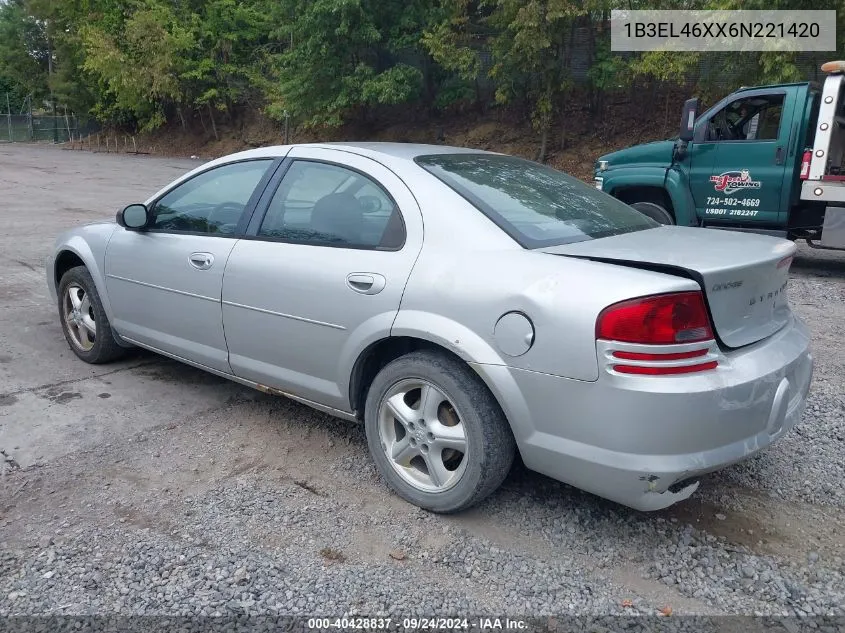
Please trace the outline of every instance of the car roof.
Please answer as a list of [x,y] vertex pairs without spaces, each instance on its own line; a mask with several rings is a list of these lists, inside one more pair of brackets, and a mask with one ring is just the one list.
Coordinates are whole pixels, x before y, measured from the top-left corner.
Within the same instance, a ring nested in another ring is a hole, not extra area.
[[384,142],[327,142],[290,145],[271,146],[248,150],[219,158],[219,162],[274,156],[284,156],[292,147],[307,147],[338,150],[373,158],[386,157],[411,161],[420,156],[438,154],[482,153],[491,155],[496,153],[482,150],[441,145],[429,144]]
[[474,149],[428,144],[376,142],[327,142],[325,143],[315,143],[269,146],[247,150],[223,156],[201,164],[160,190],[145,202],[149,204],[169,189],[201,172],[217,166],[239,161],[257,159],[274,159],[286,156],[293,147],[307,147],[334,150],[363,156],[385,164],[393,163],[392,167],[398,167],[396,160],[413,164],[414,158],[425,155],[442,154],[484,154],[495,155],[495,153]]
[[430,144],[384,142],[332,142],[334,143],[310,144],[316,147],[323,147],[351,151],[358,153],[371,153],[412,160],[420,156],[438,154],[481,153],[493,154],[483,150],[450,146]]

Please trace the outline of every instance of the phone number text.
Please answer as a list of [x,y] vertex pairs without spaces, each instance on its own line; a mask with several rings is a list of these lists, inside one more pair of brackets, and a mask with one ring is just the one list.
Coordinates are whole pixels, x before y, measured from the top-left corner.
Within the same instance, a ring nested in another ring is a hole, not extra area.
[[751,198],[713,197],[708,196],[707,201],[708,205],[742,206],[747,207],[760,207],[760,199]]

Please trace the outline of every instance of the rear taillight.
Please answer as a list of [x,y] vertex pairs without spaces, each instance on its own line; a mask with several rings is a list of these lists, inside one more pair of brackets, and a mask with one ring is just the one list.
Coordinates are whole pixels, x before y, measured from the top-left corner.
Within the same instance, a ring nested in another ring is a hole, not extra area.
[[713,335],[703,297],[701,292],[695,291],[643,297],[618,303],[605,308],[598,317],[596,328],[596,338],[631,343],[658,345],[689,343],[713,339]]
[[808,150],[803,153],[800,174],[800,179],[805,180],[809,178],[810,171],[810,167],[812,156],[812,151]]
[[[614,304],[603,310],[599,315],[596,326],[596,338],[603,342],[609,369],[624,374],[649,375],[672,375],[687,374],[715,369],[719,365],[711,351],[714,337],[702,292],[683,292],[643,297]],[[689,344],[701,344],[690,349]],[[621,349],[614,349],[619,342]]]

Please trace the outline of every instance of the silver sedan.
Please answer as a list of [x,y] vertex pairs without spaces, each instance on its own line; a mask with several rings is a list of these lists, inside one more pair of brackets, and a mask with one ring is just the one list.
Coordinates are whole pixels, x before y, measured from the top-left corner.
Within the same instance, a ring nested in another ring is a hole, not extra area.
[[469,507],[496,490],[506,476],[517,451],[528,468],[637,509],[656,510],[691,496],[701,475],[747,458],[777,440],[801,418],[813,371],[808,332],[789,307],[786,286],[794,245],[771,237],[686,227],[661,226],[615,199],[549,167],[505,155],[438,146],[373,143],[269,147],[231,155],[200,166],[141,203],[129,205],[112,221],[86,225],[59,236],[47,265],[47,277],[70,348],[87,363],[115,360],[130,346],[143,347],[266,392],[287,396],[339,417],[363,421],[373,459],[385,480],[402,498],[436,512],[453,512]]

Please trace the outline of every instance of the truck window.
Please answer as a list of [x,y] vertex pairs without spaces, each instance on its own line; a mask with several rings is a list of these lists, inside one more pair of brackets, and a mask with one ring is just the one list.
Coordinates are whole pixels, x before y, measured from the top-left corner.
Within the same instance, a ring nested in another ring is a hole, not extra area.
[[780,125],[784,99],[784,94],[750,96],[734,100],[712,116],[707,125],[706,140],[710,142],[727,141],[761,141],[777,139]]

